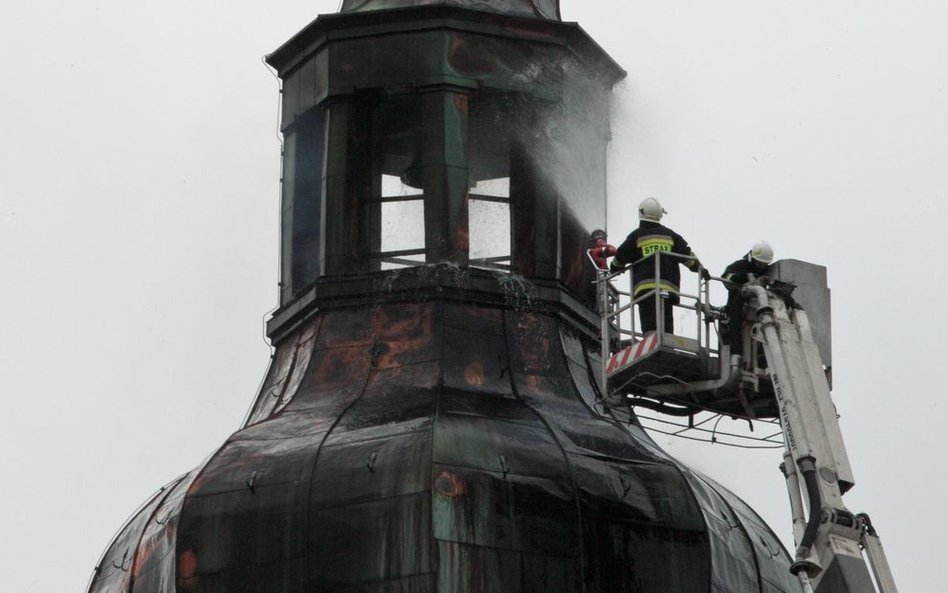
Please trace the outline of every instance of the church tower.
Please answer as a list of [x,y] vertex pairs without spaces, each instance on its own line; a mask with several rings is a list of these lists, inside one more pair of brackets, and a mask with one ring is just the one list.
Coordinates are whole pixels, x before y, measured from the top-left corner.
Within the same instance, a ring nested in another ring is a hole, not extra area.
[[266,58],[282,79],[283,162],[280,305],[267,324],[276,353],[246,423],[198,467],[166,486],[137,512],[108,548],[94,575],[89,593],[618,593],[797,592],[787,557],[776,537],[741,500],[665,455],[634,420],[601,406],[598,322],[587,250],[591,231],[605,226],[610,90],[625,74],[577,24],[561,22],[557,0],[344,0],[340,13],[321,16]]

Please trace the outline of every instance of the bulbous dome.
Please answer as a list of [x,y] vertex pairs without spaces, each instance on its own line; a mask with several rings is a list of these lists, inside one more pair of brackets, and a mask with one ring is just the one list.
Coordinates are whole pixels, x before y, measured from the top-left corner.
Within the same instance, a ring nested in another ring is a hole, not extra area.
[[106,552],[91,586],[90,593],[316,592],[505,593],[561,592],[677,593],[797,593],[800,587],[789,571],[790,559],[773,533],[740,499],[665,455],[636,423],[603,407],[590,368],[597,363],[595,347],[563,328],[553,315],[438,301],[351,308],[319,313],[280,347],[245,427],[237,432],[201,466],[165,488],[132,519]]
[[354,12],[418,6],[445,5],[462,7],[517,16],[537,17],[554,20],[560,20],[559,0],[553,0],[344,0],[340,12]]

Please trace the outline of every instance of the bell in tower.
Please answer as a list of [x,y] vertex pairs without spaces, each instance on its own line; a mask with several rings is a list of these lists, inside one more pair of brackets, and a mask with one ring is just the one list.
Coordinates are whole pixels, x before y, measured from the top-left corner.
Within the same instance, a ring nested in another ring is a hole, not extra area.
[[610,89],[625,74],[576,24],[562,22],[554,0],[345,0],[339,14],[321,16],[267,58],[282,80],[283,183],[280,305],[267,324],[276,354],[246,423],[199,466],[166,486],[137,512],[105,551],[89,592],[397,593],[798,592],[778,539],[741,500],[661,452],[634,419],[602,405],[597,315],[586,253],[591,230],[604,227]]

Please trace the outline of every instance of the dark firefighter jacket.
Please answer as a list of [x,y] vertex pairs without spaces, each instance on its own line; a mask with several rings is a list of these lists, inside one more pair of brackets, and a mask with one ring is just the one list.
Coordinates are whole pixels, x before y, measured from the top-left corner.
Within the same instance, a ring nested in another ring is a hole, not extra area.
[[679,290],[680,278],[679,264],[683,264],[692,270],[696,270],[699,264],[688,244],[682,236],[659,223],[642,220],[638,229],[634,230],[618,248],[612,264],[613,268],[619,267],[632,263],[633,295],[637,296],[641,293],[655,288],[655,259],[650,256],[656,252],[668,252],[688,257],[683,259],[674,257],[660,257],[659,289],[677,294]]
[[732,345],[732,353],[739,354],[744,350],[741,341],[741,320],[744,301],[741,295],[740,287],[750,281],[752,276],[759,276],[765,271],[767,266],[759,264],[751,260],[749,252],[743,258],[728,265],[722,274],[722,278],[730,283],[726,285],[728,290],[728,298],[726,306],[727,320],[722,338]]
[[[722,278],[737,285],[741,285],[747,283],[750,279],[751,275],[757,276],[761,275],[767,266],[761,266],[750,260],[749,255],[728,265],[723,274]],[[728,286],[729,290],[734,290],[736,286]]]

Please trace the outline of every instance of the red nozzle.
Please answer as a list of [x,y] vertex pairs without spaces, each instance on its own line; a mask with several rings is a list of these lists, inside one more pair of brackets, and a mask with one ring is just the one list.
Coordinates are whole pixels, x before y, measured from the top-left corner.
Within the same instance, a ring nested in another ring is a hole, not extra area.
[[616,247],[607,243],[607,238],[605,233],[601,231],[597,231],[592,234],[592,238],[594,242],[594,246],[589,250],[590,256],[598,268],[602,270],[608,269],[608,265],[607,258],[612,257],[616,254]]

